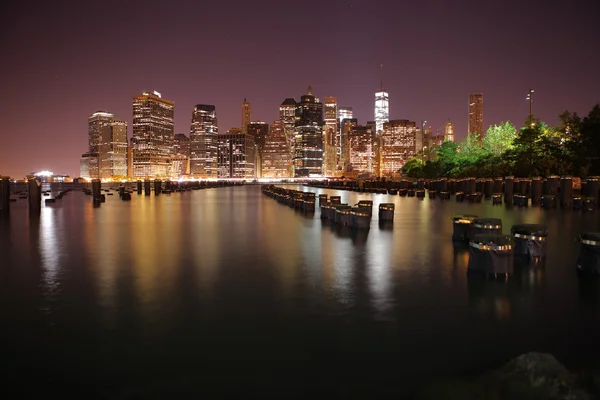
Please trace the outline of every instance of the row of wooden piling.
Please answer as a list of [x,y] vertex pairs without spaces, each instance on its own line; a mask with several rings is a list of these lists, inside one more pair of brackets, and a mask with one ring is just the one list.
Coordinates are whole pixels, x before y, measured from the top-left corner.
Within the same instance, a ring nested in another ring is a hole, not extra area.
[[[373,209],[373,201],[369,200],[361,200],[355,206],[351,206],[345,203],[341,203],[341,196],[329,196],[326,194],[319,194],[318,201],[321,219],[330,221],[336,224],[353,228],[366,229],[370,227]],[[280,203],[285,204],[293,208],[307,213],[311,213],[315,212],[316,197],[315,193],[287,189],[270,185],[262,186],[262,192],[266,195],[275,199]],[[381,203],[379,206],[379,220],[382,222],[392,222],[394,217],[395,207],[395,203]]]
[[311,186],[340,190],[395,195],[405,197],[428,198],[446,200],[454,196],[457,202],[466,201],[479,204],[483,199],[491,200],[494,205],[504,204],[525,207],[532,205],[550,209],[560,207],[565,209],[570,208],[577,210],[594,210],[600,206],[600,177],[590,177],[581,182],[581,190],[575,191],[572,177],[566,176],[562,177],[556,176],[528,178],[516,178],[512,176],[502,178],[488,179],[479,178],[420,180],[411,181],[407,180],[393,181],[333,181],[312,183]]

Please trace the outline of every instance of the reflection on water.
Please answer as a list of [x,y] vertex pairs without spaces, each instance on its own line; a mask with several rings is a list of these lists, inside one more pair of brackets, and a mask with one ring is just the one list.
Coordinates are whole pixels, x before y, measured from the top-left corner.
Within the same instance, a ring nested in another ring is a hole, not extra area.
[[[54,360],[55,365],[48,373],[56,389],[73,388],[72,383],[120,389],[129,385],[143,385],[180,376],[200,376],[212,386],[241,388],[267,377],[294,386],[339,385],[352,389],[365,384],[375,396],[391,389],[395,395],[418,383],[420,376],[478,368],[492,359],[507,358],[532,348],[572,357],[586,354],[583,348],[597,340],[600,291],[596,283],[578,279],[573,269],[579,246],[571,240],[581,231],[596,229],[596,215],[552,210],[493,207],[489,202],[474,204],[307,188],[301,189],[341,196],[343,203],[355,204],[362,199],[373,200],[373,221],[369,230],[354,230],[320,219],[319,212],[303,214],[262,195],[258,186],[205,190],[156,196],[133,195],[132,202],[122,202],[115,194],[95,208],[89,196],[74,191],[51,207],[43,207],[38,217],[29,217],[26,202],[15,202],[8,217],[0,216],[0,312],[8,343],[14,344],[13,356],[26,361],[5,378],[13,387],[21,376],[48,380],[26,366]],[[538,263],[515,262],[515,274],[506,281],[467,276],[469,246],[452,243],[452,214],[465,213],[502,219],[506,234],[515,223],[545,223],[549,229],[547,261]],[[379,203],[395,203],[394,223],[378,221]],[[567,330],[578,325],[577,348],[573,349]],[[463,349],[472,349],[476,340],[478,348],[467,358]],[[43,354],[32,350],[32,344],[44,349]],[[219,386],[221,376],[229,376],[226,384]],[[234,376],[252,376],[243,383]],[[86,373],[92,364],[96,373]]]

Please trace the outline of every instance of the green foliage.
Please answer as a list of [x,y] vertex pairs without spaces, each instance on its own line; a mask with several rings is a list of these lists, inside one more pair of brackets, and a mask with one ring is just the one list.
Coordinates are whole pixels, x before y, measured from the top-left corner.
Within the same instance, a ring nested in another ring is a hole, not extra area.
[[483,139],[483,148],[489,153],[496,156],[502,155],[505,151],[509,150],[513,147],[513,143],[517,136],[517,129],[509,121],[496,125],[490,126]]
[[526,120],[524,126],[518,130],[509,121],[490,127],[481,141],[477,134],[471,133],[460,143],[444,142],[441,146],[428,149],[407,162],[402,171],[407,176],[420,178],[459,177],[475,176],[480,177],[493,177],[511,175],[523,177],[556,175],[569,175],[585,177],[589,174],[600,175],[600,105],[596,105],[585,118],[580,118],[577,114],[566,111],[559,116],[560,125],[552,128],[534,118]]

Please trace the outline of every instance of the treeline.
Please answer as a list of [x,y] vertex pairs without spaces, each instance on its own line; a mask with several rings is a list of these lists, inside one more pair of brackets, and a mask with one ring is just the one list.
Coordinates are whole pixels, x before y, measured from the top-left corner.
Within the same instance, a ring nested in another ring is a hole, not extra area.
[[560,126],[550,127],[535,118],[528,119],[520,130],[509,122],[492,126],[488,129],[482,140],[475,134],[470,134],[460,143],[448,142],[424,150],[408,161],[402,169],[403,175],[416,178],[431,178],[488,177],[509,176],[526,177],[556,175],[567,175],[583,177],[600,175],[600,105],[596,105],[587,116],[582,118],[575,113],[566,111],[560,115]]

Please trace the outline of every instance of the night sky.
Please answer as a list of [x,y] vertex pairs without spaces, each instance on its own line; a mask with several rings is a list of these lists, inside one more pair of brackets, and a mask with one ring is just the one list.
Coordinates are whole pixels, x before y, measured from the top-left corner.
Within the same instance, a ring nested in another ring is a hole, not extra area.
[[458,139],[463,138],[467,129],[467,105],[469,92],[484,92],[484,127],[507,120],[521,125],[528,113],[527,91],[534,87],[534,114],[551,125],[558,122],[557,115],[566,109],[586,115],[600,99],[600,1],[576,1],[378,1],[374,0],[334,1],[328,0],[248,1],[136,1],[75,1],[13,2],[1,12],[2,126],[0,133],[0,174],[17,178],[42,169],[79,176],[79,156],[87,150],[87,117],[97,110],[106,110],[127,121],[131,137],[132,96],[155,89],[175,104],[175,132],[188,134],[192,109],[196,103],[216,104],[220,132],[241,124],[241,103],[246,96],[253,106],[253,119],[270,122],[278,117],[278,107],[285,97],[300,97],[311,83],[316,97],[336,96],[340,105],[353,106],[360,124],[373,119],[374,92],[379,86],[382,63],[384,86],[390,94],[390,119],[427,120],[434,130],[442,128],[449,117],[454,122]]

